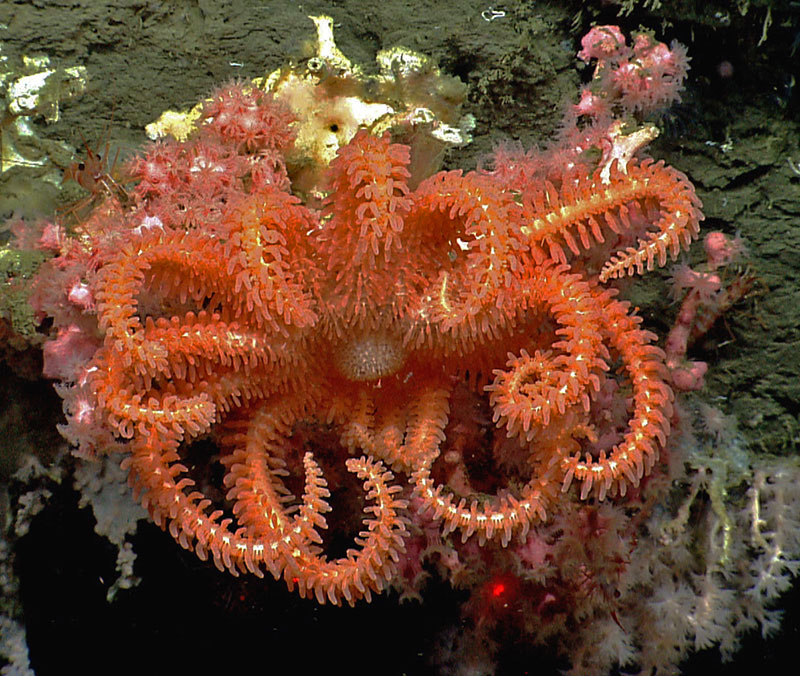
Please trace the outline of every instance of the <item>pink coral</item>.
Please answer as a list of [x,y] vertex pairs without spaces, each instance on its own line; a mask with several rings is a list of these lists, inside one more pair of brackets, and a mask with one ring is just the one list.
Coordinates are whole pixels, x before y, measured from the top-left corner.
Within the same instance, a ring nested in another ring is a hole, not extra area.
[[149,148],[147,153],[134,159],[128,166],[128,172],[134,180],[138,181],[134,191],[135,195],[142,198],[152,195],[160,195],[167,194],[179,184],[180,179],[177,173],[178,155],[181,151],[181,147],[176,142],[169,140],[156,142]]
[[222,139],[244,147],[247,151],[252,152],[266,149],[277,150],[284,150],[292,144],[294,135],[289,126],[294,118],[290,111],[282,105],[276,103],[271,94],[250,85],[239,83],[234,83],[220,88],[214,92],[203,108],[204,130],[211,135],[217,135]]
[[710,302],[714,296],[721,288],[721,282],[720,278],[717,274],[710,272],[696,270],[685,264],[680,264],[675,266],[673,273],[673,298],[677,300],[681,299],[685,291],[690,290],[696,292],[703,302]]
[[710,269],[715,270],[720,267],[730,264],[740,257],[746,251],[742,241],[739,237],[731,238],[723,233],[718,231],[712,231],[705,236],[704,241],[704,249],[707,255],[708,265]]
[[608,59],[616,58],[626,53],[627,45],[625,38],[618,26],[605,25],[593,27],[581,40],[581,49],[576,56],[587,63],[593,59],[601,63]]
[[689,66],[685,47],[674,41],[670,47],[655,40],[648,32],[635,35],[632,46],[628,46],[618,27],[614,26],[596,26],[584,37],[578,57],[587,62],[596,60],[593,83],[590,89],[595,96],[583,95],[576,112],[600,120],[605,119],[609,108],[617,108],[624,114],[649,114],[665,108],[680,100],[680,94]]
[[68,382],[75,382],[80,372],[98,349],[100,341],[89,336],[74,324],[59,328],[56,339],[47,342],[44,347],[44,354],[43,373],[46,377]]
[[752,275],[740,274],[724,283],[720,273],[723,268],[738,259],[745,248],[738,238],[732,239],[723,233],[715,231],[707,234],[704,243],[707,259],[705,264],[696,270],[684,264],[676,266],[673,272],[673,293],[677,301],[683,294],[681,307],[666,342],[667,366],[671,370],[673,385],[682,392],[702,389],[707,366],[704,362],[687,360],[686,356],[689,345],[709,331],[720,315],[741,297],[748,292],[753,282]]

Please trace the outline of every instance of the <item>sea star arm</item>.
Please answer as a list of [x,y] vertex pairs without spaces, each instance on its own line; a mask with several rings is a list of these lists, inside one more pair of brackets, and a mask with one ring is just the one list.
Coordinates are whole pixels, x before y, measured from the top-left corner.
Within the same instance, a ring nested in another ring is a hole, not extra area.
[[382,590],[395,575],[395,564],[403,550],[406,531],[405,502],[395,497],[401,488],[392,485],[392,474],[378,461],[365,457],[347,460],[348,469],[362,481],[368,500],[375,504],[366,508],[365,529],[356,540],[356,547],[340,559],[329,561],[321,555],[318,545],[321,539],[316,529],[326,525],[322,514],[330,510],[326,500],[329,494],[320,469],[310,453],[304,456],[305,489],[300,508],[291,516],[286,507],[288,492],[280,481],[281,463],[270,457],[264,442],[280,444],[291,425],[284,415],[263,403],[243,434],[233,436],[234,450],[226,457],[228,497],[233,503],[233,518],[226,517],[221,509],[210,511],[213,503],[202,493],[192,489],[196,482],[185,476],[187,469],[180,460],[178,435],[155,432],[137,436],[131,443],[131,452],[124,462],[137,495],[156,523],[166,528],[184,548],[193,549],[203,561],[210,554],[219,570],[228,570],[235,575],[246,570],[261,577],[264,567],[276,577],[283,576],[291,590],[297,585],[303,596],[314,595],[320,603],[351,603]]
[[[421,397],[418,408],[425,413],[417,415],[410,423],[406,446],[416,459],[412,476],[416,494],[435,521],[442,521],[445,534],[460,529],[464,541],[475,532],[481,543],[497,536],[505,547],[516,532],[524,537],[531,525],[545,520],[558,492],[559,462],[574,445],[569,436],[574,426],[567,425],[566,410],[575,407],[588,411],[591,396],[599,387],[599,377],[607,367],[601,333],[594,328],[602,308],[588,284],[566,267],[547,263],[527,280],[529,304],[547,309],[558,325],[557,333],[560,338],[552,347],[562,353],[557,356],[528,355],[524,351],[519,359],[513,359],[507,370],[496,371],[496,380],[487,388],[497,424],[506,427],[509,436],[521,436],[524,443],[530,443],[534,430],[541,431],[549,427],[547,441],[539,440],[534,444],[537,459],[533,474],[516,498],[507,492],[494,497],[455,497],[442,485],[436,485],[431,474],[433,464],[438,456],[446,419],[436,412],[443,410],[441,390],[432,390]],[[562,426],[550,418],[558,418]]]
[[520,266],[520,257],[527,247],[518,231],[518,219],[512,214],[516,209],[512,196],[501,189],[489,179],[474,172],[464,175],[459,171],[439,173],[423,182],[414,193],[414,209],[410,219],[413,231],[430,231],[428,248],[436,254],[431,274],[424,284],[412,326],[406,337],[407,343],[417,346],[432,345],[446,353],[465,353],[489,341],[512,322],[517,308],[517,294],[520,290],[516,274]]
[[[672,411],[673,392],[666,383],[667,375],[663,351],[649,343],[655,336],[640,328],[641,318],[628,314],[628,303],[610,299],[602,316],[603,331],[612,350],[618,354],[633,389],[633,412],[623,439],[608,452],[601,451],[596,458],[588,451],[582,460],[579,452],[563,460],[564,478],[562,490],[566,491],[574,479],[581,482],[581,498],[585,500],[593,490],[601,501],[608,493],[625,495],[629,485],[636,487],[644,475],[649,472],[659,456],[659,450],[664,447],[669,434]],[[607,296],[608,292],[598,291],[598,296]]]
[[603,180],[598,170],[588,176],[567,172],[562,176],[559,190],[548,180],[541,185],[528,188],[522,195],[523,211],[523,231],[540,259],[547,256],[566,263],[565,247],[576,257],[596,243],[604,243],[609,231],[619,236],[632,229],[635,214],[654,210],[658,214],[654,221],[653,230],[640,239],[637,245],[613,256],[601,270],[600,282],[652,268],[656,262],[663,267],[669,254],[673,259],[697,237],[703,216],[700,210],[701,204],[688,180],[684,174],[659,162],[630,160],[624,173],[614,164],[610,169],[608,182]]
[[309,278],[313,278],[315,270],[311,260],[307,234],[318,226],[308,209],[301,205],[298,198],[272,186],[266,186],[230,210],[225,217],[222,232],[227,238],[222,254],[227,266],[227,276],[234,280],[234,298],[244,291],[248,313],[253,313],[256,325],[264,324],[272,330],[285,326],[306,327],[312,325],[317,319],[315,307],[308,290]]
[[[97,393],[98,401],[112,427],[123,437],[130,438],[138,425],[143,431],[154,423],[161,432],[167,428],[194,436],[208,429],[212,422],[233,403],[270,393],[267,376],[278,367],[294,363],[296,374],[302,371],[293,342],[270,340],[270,332],[263,326],[269,317],[271,326],[277,326],[266,303],[268,296],[273,313],[280,307],[278,291],[259,293],[259,277],[248,285],[257,292],[256,310],[239,290],[237,259],[226,260],[224,247],[214,237],[194,231],[186,232],[155,230],[131,235],[117,254],[98,273],[97,292],[99,327],[106,331],[105,343],[89,367],[89,377]],[[217,305],[226,316],[201,310],[161,317],[162,303],[175,294],[181,306]],[[295,320],[302,307],[302,299],[290,314]],[[226,318],[232,316],[247,318],[248,324]],[[147,297],[147,307],[139,307],[142,298]],[[280,317],[289,312],[281,307]]]
[[518,358],[511,354],[506,369],[495,370],[495,381],[487,387],[494,412],[494,419],[498,426],[505,426],[509,436],[519,436],[528,441],[532,441],[536,429],[540,432],[550,424],[551,418],[564,414],[566,409],[579,404],[588,412],[591,398],[600,388],[600,377],[608,368],[604,358],[607,354],[601,333],[595,328],[604,309],[592,293],[590,285],[575,274],[570,274],[567,267],[546,264],[538,268],[528,283],[531,304],[543,306],[558,325],[557,334],[559,338],[546,353],[538,351],[531,356],[524,349]]
[[348,459],[347,466],[363,483],[367,499],[376,503],[366,508],[365,529],[356,540],[357,549],[348,550],[346,556],[330,562],[318,550],[321,538],[316,529],[327,527],[323,513],[331,510],[324,498],[329,494],[321,470],[310,452],[303,459],[306,489],[296,514],[290,515],[286,498],[292,498],[279,479],[281,473],[270,466],[270,459],[280,458],[295,417],[301,414],[302,408],[289,406],[284,401],[261,404],[248,423],[246,431],[237,438],[233,452],[224,460],[229,469],[225,482],[230,488],[228,499],[234,501],[234,513],[248,535],[268,539],[273,562],[269,565],[274,575],[282,574],[290,589],[297,585],[302,596],[315,595],[318,601],[339,604],[343,599],[350,603],[383,589],[395,573],[394,565],[403,549],[406,531],[405,501],[394,497],[402,489],[391,484],[393,477],[380,461],[365,457]]
[[322,291],[328,302],[323,305],[335,310],[327,319],[338,333],[346,333],[353,324],[358,328],[381,323],[383,314],[395,314],[391,306],[396,303],[396,290],[402,287],[399,261],[405,257],[404,220],[411,203],[407,184],[410,156],[408,146],[391,143],[388,134],[376,138],[363,130],[356,134],[348,145],[341,148],[328,170],[330,189],[323,211],[323,222],[314,239],[319,259],[326,261],[328,284]]

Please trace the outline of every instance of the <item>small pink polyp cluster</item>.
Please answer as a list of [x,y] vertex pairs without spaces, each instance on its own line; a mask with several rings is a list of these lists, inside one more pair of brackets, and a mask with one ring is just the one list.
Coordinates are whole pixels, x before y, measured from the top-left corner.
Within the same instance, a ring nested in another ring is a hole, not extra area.
[[294,133],[289,125],[294,118],[289,109],[274,100],[270,94],[246,84],[231,84],[218,89],[204,104],[198,129],[190,141],[180,142],[168,139],[156,142],[148,148],[146,154],[133,160],[128,167],[128,173],[137,183],[132,192],[136,200],[147,207],[146,217],[157,217],[164,226],[185,225],[193,222],[214,223],[232,196],[254,192],[267,186],[289,189],[289,180],[284,161],[285,150],[293,144]]
[[218,89],[206,103],[203,110],[203,131],[210,135],[218,135],[220,140],[226,143],[231,143],[249,152],[258,152],[266,149],[273,150],[284,150],[290,146],[295,138],[288,125],[294,120],[292,114],[285,108],[275,105],[270,95],[255,87],[244,85],[234,85]]
[[593,84],[584,90],[575,111],[578,115],[586,115],[596,119],[601,119],[616,112],[645,114],[663,109],[680,100],[680,94],[688,69],[688,59],[685,48],[675,41],[668,47],[645,32],[635,35],[632,46],[628,45],[626,39],[617,26],[597,26],[590,30],[581,42],[582,48],[577,56],[587,63],[596,60]]
[[[521,153],[509,146],[501,147],[494,155],[495,172],[502,171],[508,184],[514,185],[515,181],[547,176],[566,167],[571,170],[582,164],[587,172],[603,166],[602,181],[608,182],[612,164],[625,174],[628,161],[659,134],[656,127],[647,123],[647,118],[663,113],[679,96],[689,66],[685,48],[676,42],[669,47],[646,34],[636,35],[631,48],[617,26],[599,26],[592,29],[582,41],[583,48],[577,55],[585,61],[595,61],[593,81],[583,88],[578,103],[566,107],[557,141],[544,153]],[[599,150],[600,160],[595,156]]]

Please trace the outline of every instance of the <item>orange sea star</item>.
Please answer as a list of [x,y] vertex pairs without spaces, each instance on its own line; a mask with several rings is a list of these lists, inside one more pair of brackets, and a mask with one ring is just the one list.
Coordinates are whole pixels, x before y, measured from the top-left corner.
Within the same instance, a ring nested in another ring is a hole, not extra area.
[[[649,161],[629,160],[624,173],[611,165],[607,178],[578,167],[560,174],[508,184],[492,173],[441,172],[408,189],[409,147],[361,131],[342,149],[328,170],[328,197],[319,213],[285,190],[286,180],[254,181],[214,203],[214,193],[180,181],[181,205],[201,203],[212,225],[206,227],[192,215],[173,223],[114,205],[95,218],[94,231],[115,231],[92,265],[99,269],[92,283],[103,342],[74,391],[93,402],[93,421],[124,440],[131,483],[150,514],[182,544],[232,572],[266,570],[319,601],[352,602],[384,588],[395,577],[408,529],[408,499],[413,499],[449,532],[506,543],[545,518],[574,481],[580,483],[580,497],[623,494],[651,469],[668,435],[672,393],[665,381],[663,355],[614,291],[601,286],[607,279],[662,264],[696,235],[701,214],[691,184],[677,171]],[[466,479],[459,491],[437,479],[436,463],[447,437],[453,391],[458,387],[488,392],[488,406],[531,474],[518,490],[503,488],[482,496]],[[356,547],[333,561],[324,556],[322,536],[330,493],[320,463],[333,465],[343,454],[370,501]],[[628,429],[612,447],[598,450],[592,408],[615,363],[632,391]],[[215,435],[225,476],[225,500],[188,468],[190,442],[211,432]],[[203,162],[211,180],[217,180],[207,157],[226,157],[203,150],[202,141],[156,147],[150,153],[157,160],[172,151],[175,165]],[[597,271],[588,253],[641,230],[643,222],[651,226],[636,245],[613,256]],[[80,437],[88,404],[69,423]],[[280,147],[266,158],[281,176]],[[344,453],[330,457],[334,436]],[[394,473],[407,477],[410,489],[395,482]]]

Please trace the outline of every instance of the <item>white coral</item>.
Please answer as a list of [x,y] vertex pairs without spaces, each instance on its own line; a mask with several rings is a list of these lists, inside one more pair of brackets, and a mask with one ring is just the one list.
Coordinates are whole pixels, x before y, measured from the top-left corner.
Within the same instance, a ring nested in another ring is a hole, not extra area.
[[579,647],[572,651],[573,664],[581,669],[591,661],[593,673],[603,673],[615,665],[636,664],[644,675],[679,673],[678,665],[692,651],[718,647],[724,661],[732,658],[744,633],[758,629],[765,638],[775,633],[780,626],[781,612],[771,607],[791,586],[800,569],[800,464],[795,458],[758,455],[748,452],[731,419],[725,430],[707,430],[697,423],[697,435],[685,428],[680,435],[683,447],[672,451],[687,460],[687,472],[676,480],[663,508],[656,508],[644,525],[643,533],[619,584],[621,594],[617,616],[635,646],[634,654],[624,657],[595,649],[607,638],[606,632],[590,622],[569,642],[574,646],[594,646],[592,660]]

